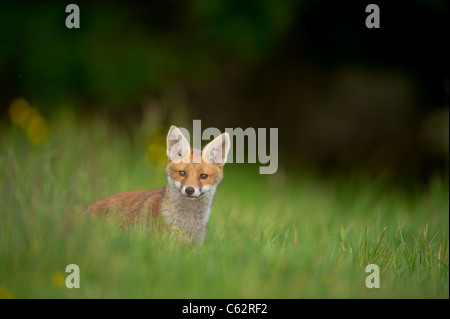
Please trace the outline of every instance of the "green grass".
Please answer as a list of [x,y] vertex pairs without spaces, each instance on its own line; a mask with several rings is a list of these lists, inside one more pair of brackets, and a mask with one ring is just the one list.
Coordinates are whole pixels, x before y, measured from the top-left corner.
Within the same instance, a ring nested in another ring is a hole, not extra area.
[[[179,245],[170,238],[148,233],[142,228],[125,231],[112,222],[93,222],[81,214],[89,203],[101,197],[121,191],[162,187],[166,181],[161,167],[148,161],[145,156],[148,139],[140,130],[130,135],[116,130],[99,119],[90,124],[80,125],[69,115],[51,120],[49,139],[41,146],[32,145],[20,129],[11,124],[0,126],[0,297],[33,298],[449,298],[449,193],[447,176],[434,176],[427,185],[403,187],[391,181],[389,173],[372,178],[362,173],[323,178],[310,173],[281,170],[274,176],[259,176],[257,165],[226,164],[224,179],[216,194],[204,245],[198,249]],[[65,288],[66,266],[73,263],[80,267],[80,289]],[[367,289],[365,267],[373,263],[380,267],[380,289]]]

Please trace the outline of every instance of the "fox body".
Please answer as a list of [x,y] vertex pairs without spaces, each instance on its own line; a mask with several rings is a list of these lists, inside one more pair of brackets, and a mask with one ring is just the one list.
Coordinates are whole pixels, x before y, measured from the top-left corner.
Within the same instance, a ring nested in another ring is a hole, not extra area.
[[189,143],[177,127],[172,126],[167,136],[167,151],[168,161],[165,169],[167,177],[167,185],[161,189],[126,192],[110,195],[91,204],[87,211],[94,216],[101,216],[111,214],[119,214],[122,226],[143,222],[147,224],[152,222],[159,221],[158,225],[170,231],[176,231],[192,243],[202,244],[203,242],[215,192],[223,177],[223,169],[230,146],[230,142],[228,133],[221,134],[208,144],[201,151],[190,147]]

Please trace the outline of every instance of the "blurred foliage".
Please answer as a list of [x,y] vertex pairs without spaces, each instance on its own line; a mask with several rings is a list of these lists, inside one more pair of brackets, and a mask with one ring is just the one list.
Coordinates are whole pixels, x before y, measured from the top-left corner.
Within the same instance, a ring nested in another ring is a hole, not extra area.
[[[449,199],[448,176],[436,175],[427,183],[420,185],[410,183],[409,187],[393,182],[389,174],[373,177],[360,172],[324,177],[312,171],[291,171],[287,174],[259,175],[257,166],[225,164],[224,179],[215,195],[204,245],[199,250],[184,246],[169,236],[151,231],[141,223],[125,231],[119,228],[120,222],[114,218],[93,222],[83,213],[90,202],[116,192],[163,187],[166,182],[165,174],[146,161],[144,155],[145,145],[137,147],[122,134],[111,128],[106,119],[100,117],[81,128],[75,117],[66,115],[48,122],[53,130],[46,142],[37,147],[31,145],[17,127],[0,128],[0,269],[0,298],[448,298],[449,294]],[[370,263],[380,265],[381,289],[366,289],[364,267]],[[65,288],[66,267],[70,262],[80,266],[80,289]],[[156,129],[147,136],[158,136]]]
[[[370,1],[349,0],[341,2],[327,0],[283,1],[191,0],[132,3],[125,1],[79,1],[81,29],[67,29],[65,25],[67,3],[54,1],[3,1],[0,7],[0,121],[7,119],[12,101],[22,97],[47,120],[62,109],[74,109],[79,117],[101,116],[111,119],[116,126],[132,132],[138,126],[142,136],[148,140],[149,152],[153,151],[154,127],[168,127],[173,124],[189,128],[193,119],[201,119],[204,127],[216,127],[222,130],[227,127],[278,127],[281,165],[317,165],[326,170],[339,166],[358,166],[379,172],[388,169],[428,175],[431,170],[448,168],[448,50],[445,44],[449,6],[448,1],[428,0],[402,1],[377,1],[381,11],[381,29],[371,31],[365,27],[365,7]],[[45,140],[45,129],[40,124],[42,136],[37,140]]]
[[[187,1],[182,3],[171,1],[130,4],[126,2],[99,2],[94,3],[79,3],[81,29],[67,29],[64,24],[65,18],[65,3],[24,3],[16,2],[4,3],[0,12],[0,38],[2,45],[0,52],[0,69],[7,74],[1,80],[9,89],[31,97],[52,102],[83,98],[100,102],[111,107],[121,107],[150,91],[160,89],[177,78],[192,84],[213,75],[221,57],[233,57],[252,65],[262,63],[275,47],[276,41],[292,22],[292,13],[297,5],[294,1],[277,2],[265,1],[261,2],[217,1]],[[60,105],[50,103],[54,108]]]

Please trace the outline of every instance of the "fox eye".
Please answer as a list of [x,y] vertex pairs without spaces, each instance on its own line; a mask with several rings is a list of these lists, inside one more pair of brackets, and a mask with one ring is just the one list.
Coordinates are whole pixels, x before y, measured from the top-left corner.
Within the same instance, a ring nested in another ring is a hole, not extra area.
[[178,174],[183,177],[187,175],[186,174],[185,171],[179,171]]
[[202,174],[199,176],[201,177],[199,178],[204,180],[208,178],[208,175],[206,174]]

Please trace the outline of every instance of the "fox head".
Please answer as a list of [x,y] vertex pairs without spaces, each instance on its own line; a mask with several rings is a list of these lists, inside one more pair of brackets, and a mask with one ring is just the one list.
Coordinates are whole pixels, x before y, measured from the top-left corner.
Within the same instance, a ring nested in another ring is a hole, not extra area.
[[178,190],[183,197],[190,200],[195,200],[207,195],[214,195],[216,189],[223,177],[223,167],[226,161],[230,146],[230,141],[229,134],[225,132],[218,136],[204,147],[202,151],[190,147],[189,143],[180,130],[175,126],[171,126],[167,136],[167,150],[168,162],[166,168],[168,183],[173,187]]

